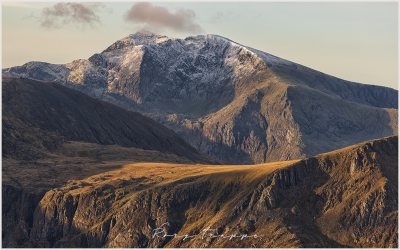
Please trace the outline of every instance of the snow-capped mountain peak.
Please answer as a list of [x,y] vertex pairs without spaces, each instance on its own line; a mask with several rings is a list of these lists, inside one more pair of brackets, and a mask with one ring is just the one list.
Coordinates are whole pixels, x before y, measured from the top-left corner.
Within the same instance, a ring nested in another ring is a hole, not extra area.
[[124,38],[126,39],[130,39],[134,40],[135,44],[138,45],[145,45],[156,44],[164,42],[170,40],[175,40],[175,39],[167,37],[168,36],[158,35],[157,35],[149,31],[139,31]]
[[[143,112],[161,121],[170,122],[172,127],[186,131],[182,135],[200,151],[222,159],[239,163],[259,162],[293,159],[304,154],[315,154],[349,145],[347,136],[355,131],[350,143],[359,143],[358,138],[376,133],[381,137],[391,135],[396,129],[397,111],[387,114],[383,111],[376,116],[375,107],[390,108],[397,108],[397,91],[386,88],[353,83],[336,78],[258,50],[240,44],[218,35],[206,35],[192,36],[185,39],[176,39],[142,31],[127,36],[117,41],[101,53],[96,53],[87,60],[77,60],[68,64],[60,65],[38,62],[33,62],[17,67],[3,69],[3,76],[18,76],[56,82],[127,109]],[[377,117],[375,121],[394,121],[374,131],[365,132],[362,128],[376,128],[376,124],[363,125],[364,120],[358,115],[363,108],[371,117]],[[342,104],[353,110],[350,116],[341,112]],[[325,143],[323,138],[335,138],[330,145]],[[306,139],[302,142],[301,135]],[[175,118],[169,115],[176,114]]]

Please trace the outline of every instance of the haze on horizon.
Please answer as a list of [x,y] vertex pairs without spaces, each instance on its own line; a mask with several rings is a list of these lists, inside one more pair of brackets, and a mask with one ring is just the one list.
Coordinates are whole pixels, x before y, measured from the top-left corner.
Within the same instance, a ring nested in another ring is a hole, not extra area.
[[374,3],[370,2],[336,3],[315,2],[311,3],[293,2],[255,2],[251,3],[237,2],[202,3],[184,2],[131,3],[127,2],[114,3],[40,2],[2,2],[2,68],[21,65],[30,61],[39,61],[62,64],[78,59],[86,59],[95,53],[99,53],[116,41],[128,35],[144,29],[163,35],[176,38],[185,38],[189,36],[204,34],[217,34],[239,43],[303,65],[336,77],[355,82],[398,88],[398,2]]

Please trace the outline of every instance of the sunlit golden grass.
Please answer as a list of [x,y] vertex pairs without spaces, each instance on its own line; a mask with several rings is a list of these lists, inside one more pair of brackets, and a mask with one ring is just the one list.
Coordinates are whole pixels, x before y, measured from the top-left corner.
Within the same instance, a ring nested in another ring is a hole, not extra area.
[[[76,195],[83,192],[101,187],[108,184],[115,187],[110,192],[117,194],[119,189],[124,192],[123,198],[117,201],[111,200],[110,207],[105,218],[111,218],[127,201],[134,199],[141,192],[158,192],[157,188],[177,181],[189,177],[197,177],[188,185],[193,185],[197,183],[205,182],[209,183],[208,190],[216,190],[213,194],[209,196],[209,199],[194,209],[185,211],[187,222],[178,233],[181,235],[186,234],[197,234],[197,230],[206,225],[211,225],[225,215],[232,207],[235,203],[246,195],[250,194],[263,179],[275,170],[289,166],[297,162],[295,161],[280,162],[254,165],[201,165],[158,163],[143,163],[127,164],[119,168],[87,178],[81,181],[72,181],[62,190],[72,195]],[[111,193],[105,193],[97,202],[106,202]],[[180,186],[185,184],[174,184],[172,191],[162,194],[162,196],[167,196]],[[226,193],[233,185],[238,192]],[[118,186],[124,180],[128,181],[127,186]],[[80,186],[77,188],[71,188],[71,185]]]
[[142,176],[145,177],[150,178],[154,176],[160,176],[164,178],[164,184],[170,181],[173,181],[192,176],[208,175],[213,174],[209,178],[221,180],[226,179],[230,181],[235,178],[241,178],[245,177],[244,182],[253,180],[261,176],[267,175],[279,168],[285,167],[298,161],[297,159],[293,161],[287,161],[254,165],[202,165],[198,164],[194,165],[182,164],[156,163],[138,163],[125,165],[121,167],[130,173],[134,173],[136,177]]
[[71,190],[67,188],[68,192],[72,194],[77,194],[97,185],[101,185],[108,184],[116,180],[133,180],[131,179],[144,180],[139,182],[151,188],[164,185],[189,177],[201,177],[201,181],[207,180],[211,183],[224,183],[224,185],[231,184],[237,185],[243,187],[243,192],[249,192],[265,177],[277,169],[288,166],[300,160],[270,163],[255,165],[205,165],[197,164],[193,165],[187,164],[157,163],[138,163],[121,165],[115,164],[111,164],[100,167],[103,171],[110,167],[108,171],[97,174],[81,180],[77,179],[67,181],[70,185],[74,183],[84,182],[85,184]]
[[[99,222],[89,225],[93,228],[102,223],[105,219],[110,218],[116,214],[126,202],[133,200],[141,193],[152,192],[150,193],[159,192],[158,188],[169,184],[173,184],[172,190],[161,194],[164,198],[173,193],[176,188],[187,185],[194,185],[197,183],[209,183],[208,190],[214,190],[212,195],[201,205],[192,210],[188,209],[186,212],[187,222],[178,233],[181,234],[196,234],[198,229],[206,225],[212,224],[220,219],[235,203],[246,195],[250,194],[264,178],[277,169],[289,166],[298,161],[288,161],[255,165],[214,165],[158,163],[142,163],[126,164],[111,170],[104,172],[79,180],[69,180],[66,185],[56,190],[75,196],[82,193],[89,192],[96,189],[105,190],[103,194],[96,198],[97,202],[104,204],[108,203],[108,208],[104,218]],[[188,177],[196,177],[188,183],[179,184],[175,182]],[[231,187],[238,192],[230,193]],[[114,198],[120,193],[122,198]]]

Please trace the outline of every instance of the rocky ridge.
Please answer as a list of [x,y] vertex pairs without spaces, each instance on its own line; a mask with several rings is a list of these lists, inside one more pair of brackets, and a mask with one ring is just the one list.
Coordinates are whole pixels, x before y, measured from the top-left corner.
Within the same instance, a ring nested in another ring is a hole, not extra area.
[[[108,172],[79,181],[71,182],[67,185],[47,192],[36,208],[29,237],[22,240],[24,247],[186,247],[332,247],[398,247],[398,165],[398,136],[378,140],[370,141],[344,149],[302,160],[239,167],[229,166],[219,168],[203,166],[153,164],[149,165],[136,164],[121,170]],[[146,174],[150,169],[154,175]]]
[[189,37],[185,39],[174,39],[147,32],[138,32],[116,42],[100,53],[93,55],[87,60],[78,60],[62,66],[39,62],[30,62],[24,65],[3,70],[3,75],[19,76],[56,82],[83,92],[88,95],[117,105],[130,110],[135,110],[148,115],[172,129],[199,151],[220,159],[239,164],[250,164],[302,158],[348,146],[364,141],[397,134],[397,124],[398,92],[393,89],[350,82],[336,78],[258,50],[241,45],[218,35],[209,35]]

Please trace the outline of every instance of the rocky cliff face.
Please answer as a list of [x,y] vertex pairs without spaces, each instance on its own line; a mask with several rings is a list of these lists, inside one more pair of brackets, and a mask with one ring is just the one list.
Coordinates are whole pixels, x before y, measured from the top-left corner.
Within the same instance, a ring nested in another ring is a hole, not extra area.
[[398,136],[368,142],[333,152],[302,160],[240,167],[226,166],[216,167],[155,164],[151,166],[134,165],[121,171],[114,171],[90,177],[47,192],[36,208],[29,240],[23,245],[29,247],[215,247],[398,247],[398,165]]
[[127,109],[139,111],[148,115],[172,129],[199,151],[210,155],[219,159],[239,164],[249,164],[302,158],[348,146],[364,141],[397,134],[397,114],[398,92],[392,89],[355,83],[342,80],[237,43],[216,35],[195,36],[184,39],[175,39],[146,32],[139,32],[121,39],[102,52],[94,55],[87,60],[78,60],[69,64],[59,65],[37,62],[30,62],[24,65],[3,70],[3,75],[12,76],[20,76],[56,82],[102,100],[113,103]]
[[6,184],[2,186],[2,237],[3,247],[9,247],[13,248],[20,247],[29,239],[33,223],[33,217],[35,209],[39,202],[46,192],[45,190],[28,191],[21,187]]

